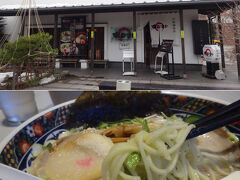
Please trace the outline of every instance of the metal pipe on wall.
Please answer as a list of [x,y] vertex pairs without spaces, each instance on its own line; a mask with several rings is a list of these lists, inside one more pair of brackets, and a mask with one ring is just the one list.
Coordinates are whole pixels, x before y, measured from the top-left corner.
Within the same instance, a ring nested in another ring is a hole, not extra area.
[[54,14],[54,48],[58,48],[57,45],[58,30],[58,14]]
[[137,58],[137,40],[136,25],[136,11],[133,11],[133,32],[134,46],[134,72],[136,72]]
[[92,12],[92,16],[91,27],[91,71],[93,71],[94,67],[94,51],[95,47],[94,46],[95,36],[94,32],[95,24],[95,14],[96,13]]
[[216,17],[218,17],[218,23],[219,37],[220,41],[221,53],[222,64],[222,68],[225,68],[225,59],[224,52],[223,39],[222,24],[221,19],[221,15],[220,14]]

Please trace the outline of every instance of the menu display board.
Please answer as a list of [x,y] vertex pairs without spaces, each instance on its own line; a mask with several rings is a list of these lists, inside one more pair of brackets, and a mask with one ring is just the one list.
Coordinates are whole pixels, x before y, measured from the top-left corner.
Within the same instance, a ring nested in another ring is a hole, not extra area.
[[80,16],[76,17],[63,17],[61,20],[61,24],[60,49],[62,56],[77,56],[81,58],[86,58],[87,56],[87,43],[86,22],[86,17],[84,16]]

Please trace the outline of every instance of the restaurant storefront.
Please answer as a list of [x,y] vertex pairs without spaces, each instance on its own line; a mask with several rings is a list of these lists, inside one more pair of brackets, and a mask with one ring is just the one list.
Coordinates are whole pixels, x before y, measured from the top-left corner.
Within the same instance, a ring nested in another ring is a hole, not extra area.
[[[127,49],[134,49],[133,39],[134,41],[132,23],[132,12],[118,12],[116,13],[99,13],[95,15],[95,22],[94,33],[95,39],[94,44],[95,46],[94,59],[107,59],[111,62],[122,62],[122,50]],[[181,63],[181,41],[179,12],[177,10],[169,11],[138,12],[137,15],[137,62],[151,64],[154,62],[147,62],[144,52],[147,46],[158,48],[159,40],[159,33],[160,35],[160,41],[167,39],[174,40],[174,51],[176,58],[176,63]],[[67,14],[63,15],[59,15],[58,21],[59,21],[58,26],[57,47],[59,47],[60,51],[63,56],[75,56],[76,50],[73,52],[71,51],[72,43],[67,47],[61,46],[65,42],[71,42],[71,36],[69,31],[62,30],[61,25],[61,20],[69,17],[71,18],[86,17],[86,28],[85,32],[82,36],[82,45],[86,45],[87,53],[82,51],[83,55],[79,55],[79,58],[90,58],[91,44],[91,14]],[[193,46],[193,38],[191,30],[192,30],[191,26],[192,20],[198,20],[198,14],[197,10],[184,10],[185,27],[185,39],[188,45],[187,58],[189,64],[199,64],[198,56],[194,55]],[[40,16],[45,32],[48,32],[54,36],[54,16],[42,15],[44,16]],[[159,30],[155,27],[157,23],[161,23],[161,27]],[[34,27],[37,31],[37,26]],[[69,34],[62,35],[64,34],[69,32]],[[143,42],[146,41],[146,44]]]
[[[154,68],[155,58],[164,39],[173,41],[173,55],[175,63],[183,65],[183,74],[186,74],[186,65],[201,65],[201,55],[199,48],[202,48],[204,44],[200,44],[196,46],[196,41],[205,41],[206,44],[210,43],[211,38],[209,32],[209,23],[207,22],[198,29],[193,27],[193,22],[199,22],[198,17],[199,14],[207,14],[209,17],[218,15],[227,5],[225,1],[220,2],[215,0],[201,1],[181,1],[167,2],[145,3],[119,4],[106,5],[78,6],[70,6],[42,8],[38,8],[39,15],[44,31],[53,35],[52,45],[56,48],[59,48],[59,56],[64,59],[72,58],[83,59],[87,59],[91,61],[103,60],[112,63],[122,62],[123,55],[123,51],[132,49],[134,52],[134,64],[136,72],[136,64],[144,64],[149,68]],[[13,16],[16,10],[8,9],[4,9],[0,11],[0,16]],[[33,22],[31,26],[33,33],[37,31],[38,27],[37,23]],[[6,31],[8,32],[12,24],[8,24]],[[24,30],[27,34],[27,25]],[[196,40],[196,34],[200,36]],[[172,56],[169,56],[172,63]]]

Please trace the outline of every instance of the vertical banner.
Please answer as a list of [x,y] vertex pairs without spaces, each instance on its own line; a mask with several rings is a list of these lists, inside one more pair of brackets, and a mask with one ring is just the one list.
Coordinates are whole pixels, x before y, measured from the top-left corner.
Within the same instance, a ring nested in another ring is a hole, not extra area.
[[167,30],[169,25],[164,23],[165,22],[161,22],[163,21],[152,19],[154,20],[150,21],[151,25],[150,23],[150,31],[152,43],[153,48],[154,47],[159,47],[157,46],[161,45],[163,38],[163,33],[165,33],[165,31],[170,31],[168,30]]
[[86,17],[84,16],[80,16],[78,17],[63,17],[61,23],[60,51],[63,56],[76,56],[82,58],[86,58],[87,56],[87,43],[86,24]]

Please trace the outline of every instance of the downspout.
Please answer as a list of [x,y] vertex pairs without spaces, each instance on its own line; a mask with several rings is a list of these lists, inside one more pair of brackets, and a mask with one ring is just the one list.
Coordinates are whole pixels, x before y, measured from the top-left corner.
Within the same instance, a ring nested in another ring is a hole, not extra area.
[[134,9],[133,14],[133,33],[134,47],[134,72],[136,72],[137,60],[137,40],[136,25],[136,12]]
[[92,12],[92,16],[91,29],[91,63],[90,67],[91,69],[91,73],[93,73],[94,65],[94,54],[95,56],[94,51],[95,47],[94,46],[95,36],[94,32],[95,24],[95,14],[96,13]]

